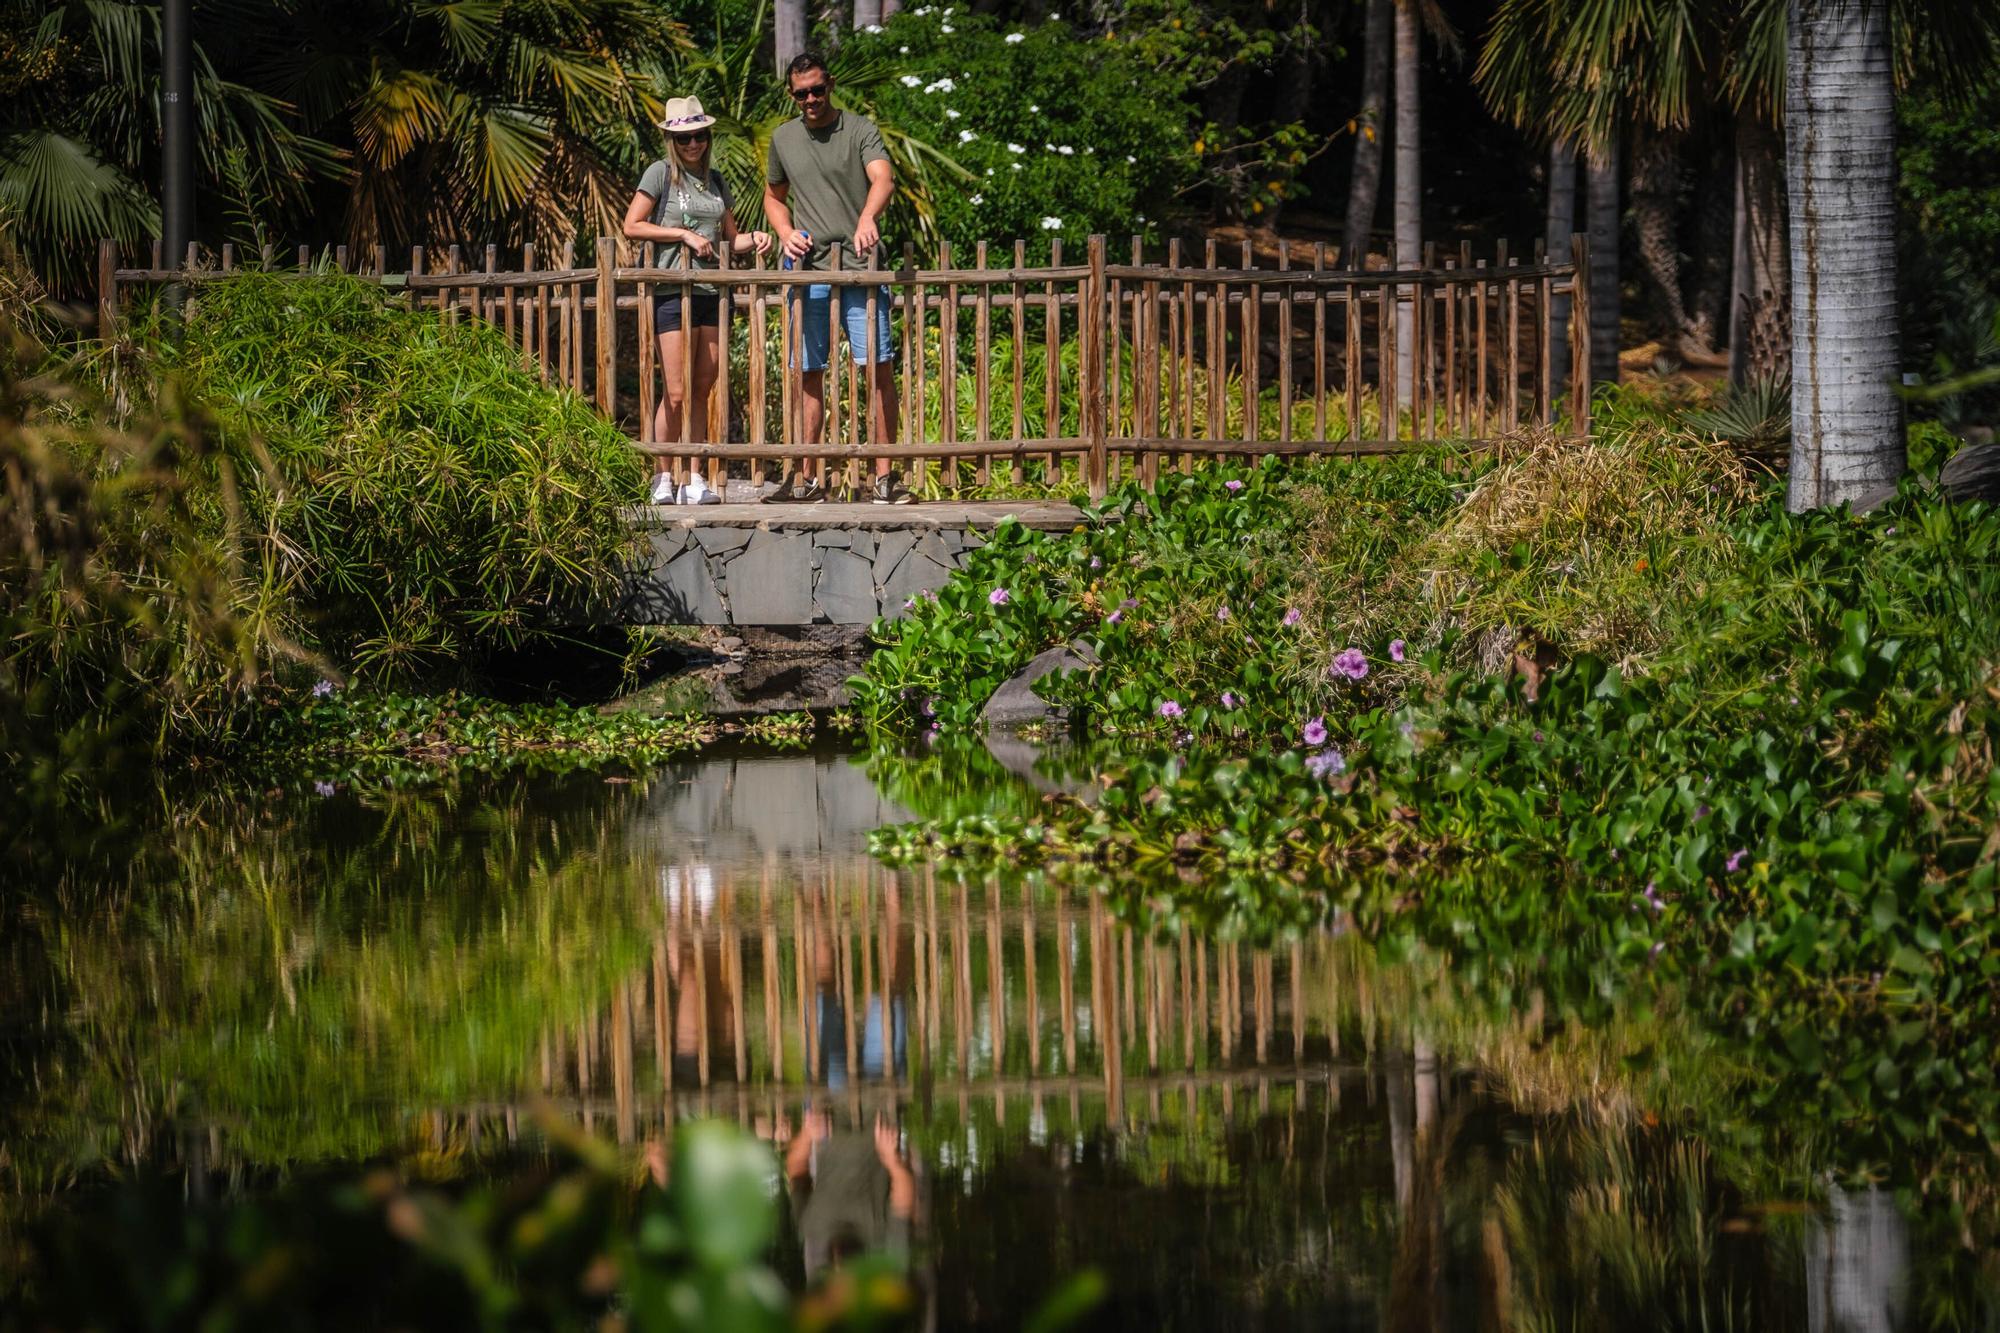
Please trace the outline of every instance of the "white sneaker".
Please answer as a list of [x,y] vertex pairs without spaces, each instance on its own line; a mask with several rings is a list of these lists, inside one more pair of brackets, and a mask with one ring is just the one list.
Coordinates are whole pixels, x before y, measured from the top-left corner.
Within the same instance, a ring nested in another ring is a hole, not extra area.
[[720,504],[720,497],[708,487],[699,475],[693,475],[681,489],[678,503],[686,505]]
[[647,503],[654,506],[675,504],[677,496],[676,489],[669,473],[659,473],[654,476]]

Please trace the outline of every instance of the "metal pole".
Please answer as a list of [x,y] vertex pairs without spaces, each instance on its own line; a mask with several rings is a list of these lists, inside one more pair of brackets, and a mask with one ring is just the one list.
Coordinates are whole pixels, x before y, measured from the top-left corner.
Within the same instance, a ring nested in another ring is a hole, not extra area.
[[180,268],[185,262],[186,248],[193,239],[193,154],[192,131],[193,91],[189,0],[164,0],[162,11],[162,90],[161,94],[163,239],[162,256],[167,268]]

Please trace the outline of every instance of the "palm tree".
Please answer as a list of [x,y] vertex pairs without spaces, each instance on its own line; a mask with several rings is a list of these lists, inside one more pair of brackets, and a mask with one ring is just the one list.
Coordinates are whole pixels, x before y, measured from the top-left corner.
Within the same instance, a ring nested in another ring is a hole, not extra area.
[[809,26],[806,0],[775,0],[774,33],[774,62],[776,74],[782,79],[791,61],[806,49]]
[[1619,143],[1615,135],[1591,147],[1586,156],[1587,227],[1589,240],[1590,362],[1592,384],[1617,382],[1620,374],[1619,351],[1621,311]]
[[1377,207],[1381,174],[1382,134],[1388,107],[1391,39],[1394,22],[1394,0],[1366,0],[1365,11],[1361,105],[1354,119],[1355,151],[1343,237],[1342,260],[1350,268],[1360,268],[1365,257]]
[[[1420,32],[1415,0],[1395,0],[1394,31],[1394,267],[1406,270],[1420,266],[1422,245],[1419,70]],[[1407,408],[1414,394],[1414,298],[1398,302],[1396,337],[1398,401]]]
[[[62,291],[82,279],[103,236],[133,245],[157,234],[158,84],[160,34],[158,6],[133,0],[0,0],[0,48],[10,53],[0,90],[0,213],[23,258],[43,281]],[[262,9],[246,0],[213,0],[197,14],[195,59],[197,211],[217,231],[252,239],[242,220],[281,216],[301,208],[308,183],[336,175],[342,168],[334,147],[302,131],[283,97],[231,77],[225,62],[233,47],[221,39],[255,22]]]
[[[1546,253],[1559,263],[1567,253],[1575,227],[1577,164],[1575,149],[1566,141],[1559,138],[1551,140],[1544,242]],[[1552,297],[1547,348],[1551,373],[1551,393],[1560,393],[1568,378],[1569,360],[1567,356],[1570,297],[1563,295]]]
[[1793,308],[1793,431],[1787,506],[1795,512],[1842,503],[1896,481],[1907,467],[1901,407],[1895,388],[1899,349],[1895,273],[1894,79],[1887,0],[1791,0],[1788,19],[1786,115]]

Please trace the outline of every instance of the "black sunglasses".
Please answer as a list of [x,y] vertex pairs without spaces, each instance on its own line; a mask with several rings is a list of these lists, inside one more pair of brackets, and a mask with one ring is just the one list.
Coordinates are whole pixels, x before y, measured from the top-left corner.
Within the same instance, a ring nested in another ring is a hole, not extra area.
[[710,140],[710,132],[705,130],[686,133],[674,133],[669,136],[676,145],[683,145],[695,143],[704,143]]
[[813,98],[819,98],[823,99],[828,96],[830,89],[829,84],[824,82],[808,87],[796,87],[791,90],[791,95],[795,101],[804,102]]

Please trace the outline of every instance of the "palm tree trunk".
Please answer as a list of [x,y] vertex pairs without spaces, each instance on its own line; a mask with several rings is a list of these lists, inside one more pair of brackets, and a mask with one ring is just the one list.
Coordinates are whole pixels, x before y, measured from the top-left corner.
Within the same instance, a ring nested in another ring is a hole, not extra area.
[[1793,512],[1841,503],[1896,481],[1907,467],[1901,408],[1894,386],[1899,357],[1895,246],[1896,223],[1893,78],[1886,0],[1792,0],[1789,5],[1786,122],[1793,336],[1793,430],[1788,505]]
[[[1419,88],[1420,18],[1416,10],[1417,0],[1395,0],[1394,33],[1394,215],[1395,265],[1402,270],[1420,266],[1422,245]],[[1413,338],[1415,293],[1397,307],[1398,402],[1406,411],[1411,402],[1415,351]]]
[[1387,118],[1392,30],[1394,26],[1394,0],[1367,0],[1361,106],[1357,114],[1354,160],[1343,238],[1342,259],[1347,268],[1363,268],[1378,202],[1382,156],[1382,135]]
[[870,26],[879,26],[882,16],[882,0],[853,0],[852,11],[852,25],[857,30]]
[[1732,138],[1713,133],[1703,151],[1701,185],[1693,202],[1696,218],[1693,276],[1690,283],[1688,303],[1693,335],[1703,349],[1721,349],[1727,331],[1734,214],[1735,151]]
[[896,14],[902,11],[903,7],[902,0],[880,0],[880,19],[885,23]]
[[1590,355],[1592,384],[1616,383],[1619,379],[1620,299],[1619,237],[1620,221],[1619,146],[1615,138],[1587,153],[1587,220],[1589,241]]
[[777,74],[782,79],[791,60],[805,49],[807,34],[807,0],[775,0],[774,15],[774,57]]
[[[1566,262],[1575,226],[1577,167],[1575,150],[1567,141],[1556,140],[1551,143],[1544,246],[1550,262]],[[1549,359],[1552,394],[1559,395],[1566,386],[1569,368],[1568,337],[1570,299],[1566,294],[1551,297],[1548,343],[1545,353]]]
[[1736,123],[1737,229],[1734,250],[1729,338],[1731,383],[1740,386],[1753,379],[1779,378],[1790,373],[1790,296],[1781,132],[1773,125],[1747,113]]
[[1675,212],[1679,181],[1680,153],[1676,135],[1641,132],[1637,135],[1630,176],[1630,202],[1640,263],[1653,289],[1662,326],[1659,330],[1663,346],[1678,354],[1682,340],[1691,337],[1692,327],[1682,289]]

